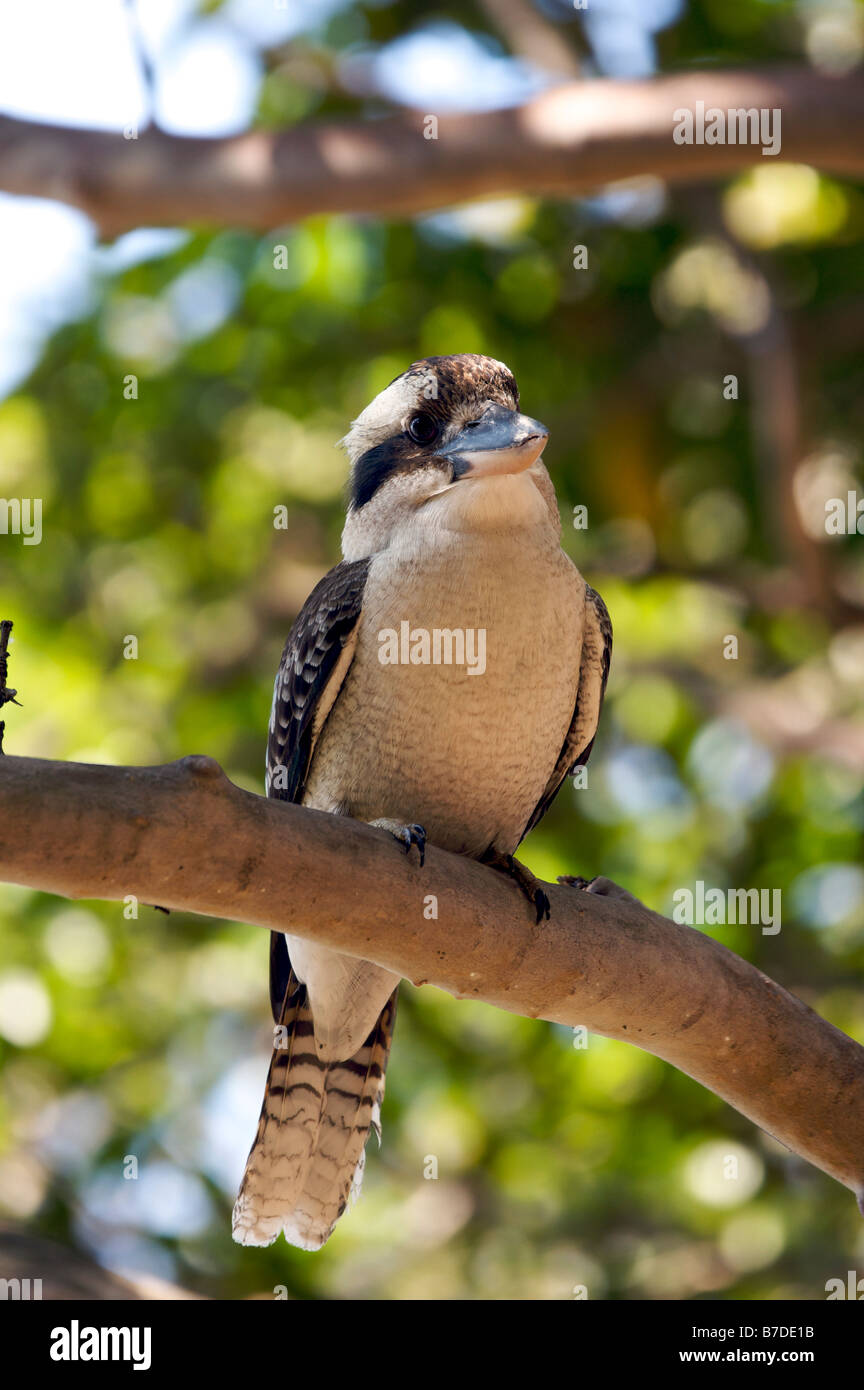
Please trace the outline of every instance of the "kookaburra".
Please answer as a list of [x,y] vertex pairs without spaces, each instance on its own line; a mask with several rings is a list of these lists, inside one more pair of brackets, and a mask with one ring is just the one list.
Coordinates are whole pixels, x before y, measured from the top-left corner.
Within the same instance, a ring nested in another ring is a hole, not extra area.
[[[343,441],[351,461],[350,500],[342,541],[344,559],[313,589],[288,637],[275,685],[267,754],[267,794],[387,828],[422,860],[425,842],[480,860],[514,877],[542,917],[549,902],[532,875],[511,857],[523,837],[541,819],[568,774],[587,761],[598,724],[611,655],[611,626],[605,606],[560,547],[560,521],[553,484],[540,459],[549,431],[520,412],[517,385],[506,365],[484,356],[462,354],[417,361],[367,405]],[[277,1035],[260,1121],[234,1212],[234,1237],[243,1244],[268,1245],[283,1231],[288,1242],[311,1251],[323,1245],[362,1180],[365,1141],[378,1124],[400,977],[376,964],[345,956],[301,936],[271,937],[271,995]]]

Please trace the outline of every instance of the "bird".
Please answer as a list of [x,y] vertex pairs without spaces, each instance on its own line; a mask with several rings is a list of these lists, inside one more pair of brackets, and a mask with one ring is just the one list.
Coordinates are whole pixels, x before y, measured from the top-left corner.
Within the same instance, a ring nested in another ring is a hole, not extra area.
[[[596,734],[610,666],[613,631],[606,606],[563,550],[555,488],[541,458],[550,433],[540,422],[521,413],[517,383],[507,365],[487,356],[465,353],[416,360],[365,406],[342,441],[351,463],[341,561],[314,588],[289,633],[275,682],[267,749],[267,795],[386,829],[423,866],[426,843],[473,858],[514,879],[539,922],[550,914],[549,899],[533,874],[513,857],[520,842],[542,817],[567,777],[587,762]],[[233,1212],[233,1239],[244,1245],[270,1245],[279,1235],[303,1250],[319,1250],[361,1187],[368,1135],[381,1136],[380,1117],[400,976],[374,963],[348,957],[301,935],[271,934],[270,986],[275,1042],[258,1128]]]

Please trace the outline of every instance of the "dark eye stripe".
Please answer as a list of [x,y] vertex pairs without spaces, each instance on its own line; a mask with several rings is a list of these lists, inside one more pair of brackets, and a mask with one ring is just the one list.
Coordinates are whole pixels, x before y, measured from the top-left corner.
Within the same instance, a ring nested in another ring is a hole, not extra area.
[[351,503],[355,509],[362,507],[372,498],[380,486],[395,473],[406,467],[408,463],[408,451],[405,446],[404,436],[399,434],[378,444],[361,455],[354,465],[351,482]]

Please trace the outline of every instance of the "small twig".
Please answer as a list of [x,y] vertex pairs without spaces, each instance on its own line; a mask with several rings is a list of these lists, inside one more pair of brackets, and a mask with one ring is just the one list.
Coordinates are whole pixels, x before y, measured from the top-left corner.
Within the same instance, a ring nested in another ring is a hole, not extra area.
[[[13,703],[20,706],[20,702],[16,700],[17,690],[6,686],[8,670],[8,644],[13,622],[9,620],[1,620],[0,625],[0,710],[7,703]],[[5,721],[0,720],[0,754],[3,753],[3,739],[5,728]]]
[[558,79],[578,80],[582,75],[580,57],[553,20],[536,9],[531,0],[481,0],[481,6],[490,21],[506,39],[513,55],[520,57]]
[[131,42],[140,70],[147,103],[147,127],[156,129],[155,110],[155,101],[156,81],[154,65],[147,50],[137,11],[136,0],[125,0],[128,17]]

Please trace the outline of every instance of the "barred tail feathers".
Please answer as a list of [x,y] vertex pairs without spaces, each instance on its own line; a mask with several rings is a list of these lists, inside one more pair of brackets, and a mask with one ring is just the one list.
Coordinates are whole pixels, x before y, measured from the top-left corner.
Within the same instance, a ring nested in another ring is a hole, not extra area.
[[346,1207],[359,1194],[365,1159],[365,1144],[372,1128],[380,1138],[380,1112],[398,994],[395,989],[365,1043],[349,1060],[321,1062],[314,1047],[314,1026],[305,988],[291,974],[279,1020],[284,1031],[272,1057],[257,1133],[248,1160],[233,1214],[233,1235],[238,1244],[269,1246],[283,1230],[288,1242],[305,1250],[317,1250],[325,1243]]

